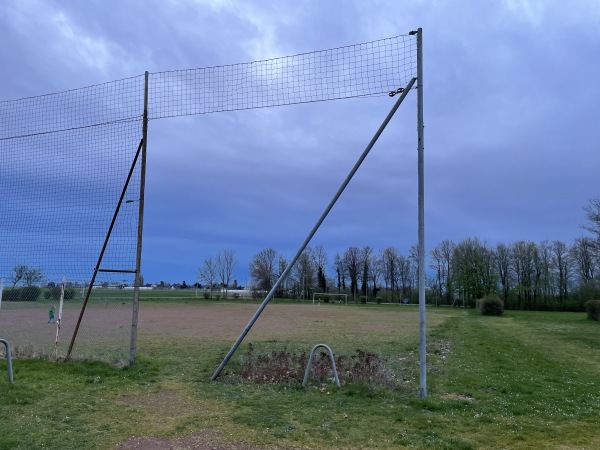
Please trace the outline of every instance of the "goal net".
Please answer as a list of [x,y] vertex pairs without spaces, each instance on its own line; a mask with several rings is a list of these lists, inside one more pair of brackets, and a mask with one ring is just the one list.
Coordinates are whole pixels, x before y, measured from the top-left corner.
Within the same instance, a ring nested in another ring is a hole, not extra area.
[[313,304],[320,304],[321,302],[325,303],[340,304],[348,304],[347,299],[347,294],[320,293],[313,293]]

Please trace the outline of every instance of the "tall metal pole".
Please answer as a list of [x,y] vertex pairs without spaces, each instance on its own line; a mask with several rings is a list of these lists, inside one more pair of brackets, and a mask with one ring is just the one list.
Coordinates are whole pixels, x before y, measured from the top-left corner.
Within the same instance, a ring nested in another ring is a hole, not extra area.
[[427,354],[426,345],[426,321],[425,288],[425,254],[424,231],[424,132],[423,109],[423,67],[422,44],[422,28],[418,28],[416,33],[417,37],[417,73],[418,85],[417,108],[418,132],[418,246],[419,268],[418,266],[419,314],[420,346],[420,397],[424,400],[427,396],[427,381],[426,358]]
[[138,316],[139,308],[139,290],[142,281],[141,272],[142,239],[143,233],[144,204],[145,196],[146,155],[147,145],[148,111],[148,88],[149,74],[146,70],[145,75],[144,100],[143,125],[142,133],[143,135],[143,142],[141,158],[140,177],[140,188],[138,218],[135,277],[133,299],[133,307],[131,333],[130,348],[130,356],[129,363],[131,367],[135,364],[137,335]]
[[287,276],[300,256],[331,210],[380,136],[390,121],[404,99],[411,89],[416,80],[412,78],[402,92],[392,108],[367,146],[330,202],[302,244],[290,263],[279,277],[267,295],[258,309],[219,366],[212,375],[211,380],[216,380],[224,367],[237,349],[268,303],[272,298],[277,289],[281,283]]

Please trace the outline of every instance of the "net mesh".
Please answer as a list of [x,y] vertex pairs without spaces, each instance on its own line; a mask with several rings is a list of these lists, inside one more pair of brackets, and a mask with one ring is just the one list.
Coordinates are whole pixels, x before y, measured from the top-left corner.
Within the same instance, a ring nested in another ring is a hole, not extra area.
[[[142,136],[145,75],[37,97],[0,102],[0,218],[0,277],[3,287],[0,308],[0,337],[9,340],[16,353],[31,356],[64,355],[77,321],[85,293]],[[149,74],[148,99],[149,119],[278,106],[365,96],[384,95],[406,85],[416,74],[416,38],[408,34],[371,42],[256,62]],[[79,332],[73,356],[116,361],[127,361],[129,346],[133,274],[99,272]],[[138,163],[128,187],[100,268],[133,271],[135,263],[141,173]],[[58,348],[55,344],[56,327],[48,323],[50,306],[58,306],[57,287],[64,279],[67,284]]]
[[151,119],[268,107],[386,94],[391,90],[405,86],[416,73],[416,41],[413,36],[403,35],[376,41],[280,58],[232,65],[155,73],[151,75],[149,96],[150,102],[149,114]]

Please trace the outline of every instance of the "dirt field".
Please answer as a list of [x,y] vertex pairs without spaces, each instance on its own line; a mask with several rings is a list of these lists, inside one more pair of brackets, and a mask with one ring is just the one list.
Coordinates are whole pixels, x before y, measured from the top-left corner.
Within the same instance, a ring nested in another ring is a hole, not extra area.
[[[411,306],[379,307],[375,306],[365,307],[327,304],[315,305],[308,302],[296,304],[269,304],[250,331],[247,339],[275,339],[283,334],[319,338],[333,332],[343,333],[347,330],[371,332],[418,333],[418,310]],[[143,352],[145,338],[158,337],[204,337],[232,342],[241,334],[258,308],[257,303],[195,302],[145,302],[141,301],[138,322],[139,350]],[[112,361],[128,359],[131,330],[132,307],[130,302],[113,301],[109,302],[89,302],[80,326],[72,356],[78,358],[88,358]],[[51,356],[55,354],[56,324],[47,324],[49,302],[29,303],[4,303],[0,312],[0,337],[8,340],[20,356]],[[65,356],[81,310],[81,302],[65,303],[61,323],[58,352],[59,356]]]
[[[269,304],[259,318],[248,336],[264,337],[284,332],[304,331],[308,332],[328,328],[343,329],[351,326],[353,330],[375,331],[394,331],[398,329],[398,319],[402,316],[403,327],[407,316],[415,316],[415,330],[418,329],[418,310],[412,307],[399,306],[395,309],[385,308],[358,308],[351,306],[324,304],[318,306],[306,303],[297,305],[291,304]],[[235,339],[240,335],[258,308],[257,304],[234,304],[226,303],[204,304],[142,304],[139,313],[139,333],[153,333],[180,336],[202,336],[223,339]]]

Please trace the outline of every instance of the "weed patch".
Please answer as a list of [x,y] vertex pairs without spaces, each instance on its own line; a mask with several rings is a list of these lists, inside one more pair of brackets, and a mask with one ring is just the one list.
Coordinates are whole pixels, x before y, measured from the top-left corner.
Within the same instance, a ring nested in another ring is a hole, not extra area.
[[[307,352],[297,353],[285,349],[264,354],[257,354],[252,344],[250,343],[239,370],[241,377],[252,382],[276,384],[281,383],[299,382],[303,379],[308,361]],[[385,359],[380,355],[358,349],[353,355],[335,355],[335,363],[341,385],[352,383],[366,383],[393,390],[398,388],[398,379],[393,372],[387,367]],[[315,355],[312,362],[310,381],[320,384],[332,381],[334,379],[329,354],[322,351]],[[235,377],[235,370],[228,374]]]

